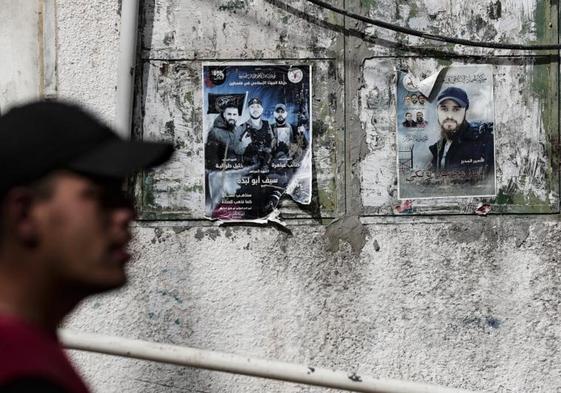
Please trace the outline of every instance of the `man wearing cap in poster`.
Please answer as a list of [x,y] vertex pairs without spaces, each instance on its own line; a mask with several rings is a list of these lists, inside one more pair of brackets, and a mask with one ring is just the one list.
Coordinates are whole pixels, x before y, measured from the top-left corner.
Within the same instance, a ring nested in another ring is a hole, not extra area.
[[53,102],[40,102],[13,109],[0,118],[0,160],[2,171],[0,188],[0,392],[87,393],[88,389],[69,362],[57,338],[57,328],[67,314],[82,300],[90,295],[121,287],[127,282],[125,267],[130,257],[126,247],[131,237],[129,225],[134,218],[134,212],[128,197],[123,192],[123,181],[136,171],[165,162],[173,152],[171,144],[124,141],[106,126],[76,106]]
[[432,154],[432,168],[436,171],[483,169],[483,174],[489,174],[494,167],[494,153],[492,135],[488,138],[480,138],[479,128],[470,124],[466,119],[466,114],[469,108],[470,104],[467,94],[463,89],[456,87],[448,87],[440,93],[437,99],[437,117],[441,133],[439,141],[429,147]]
[[267,170],[275,151],[276,145],[276,141],[273,135],[269,122],[262,119],[263,107],[261,100],[256,97],[248,101],[248,106],[250,117],[248,121],[243,124],[240,130],[238,139],[240,146],[239,150],[243,152],[243,157],[245,165],[258,165],[262,170]]
[[299,131],[297,127],[287,122],[288,114],[286,104],[280,103],[275,106],[274,115],[275,122],[272,126],[273,135],[277,142],[275,158],[283,159],[289,159],[299,161],[302,157],[304,152],[308,145],[308,143],[303,132]]

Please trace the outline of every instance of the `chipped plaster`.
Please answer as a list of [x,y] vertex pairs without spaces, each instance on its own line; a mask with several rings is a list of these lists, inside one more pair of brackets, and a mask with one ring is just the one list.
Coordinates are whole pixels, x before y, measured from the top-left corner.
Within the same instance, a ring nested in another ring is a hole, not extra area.
[[[290,221],[288,234],[273,228],[235,226],[216,228],[198,220],[160,221],[164,212],[155,209],[152,220],[136,223],[129,286],[119,291],[90,299],[68,320],[67,325],[80,330],[190,346],[344,370],[351,374],[422,381],[488,392],[550,392],[561,389],[559,378],[561,360],[559,318],[561,304],[560,241],[561,228],[556,215],[473,217],[477,201],[446,201],[440,207],[444,213],[450,207],[469,216],[405,217],[375,216],[393,212],[392,123],[391,76],[372,71],[377,67],[391,70],[394,54],[384,47],[373,48],[348,37],[345,67],[335,66],[337,82],[338,108],[346,107],[346,123],[325,136],[336,148],[344,141],[346,150],[336,150],[337,161],[329,162],[334,151],[318,143],[318,164],[327,170],[342,170],[347,182],[338,177],[318,179],[319,189],[335,183],[338,202],[348,213],[330,226],[321,225],[315,210],[306,213],[307,221]],[[181,62],[201,56],[235,58],[287,55],[259,36],[291,37],[296,47],[291,56],[326,56],[341,60],[342,43],[329,31],[319,31],[312,38],[300,32],[310,29],[302,20],[283,28],[262,25],[275,9],[257,0],[247,2],[254,7],[218,12],[218,7],[229,2],[190,2],[185,6],[178,0],[144,2],[149,14],[157,13],[152,28],[144,31],[144,57],[153,69],[144,83],[171,83],[178,98],[192,90],[193,109],[179,106],[170,91],[158,97],[158,90],[144,91],[146,115],[142,120],[155,138],[167,129],[183,145],[185,135],[197,139],[196,114],[200,100],[196,78],[185,68],[178,70],[182,78],[157,80],[159,70],[173,71]],[[78,98],[110,120],[113,116],[118,12],[115,1],[59,1],[59,80],[62,96]],[[320,392],[324,389],[100,355],[71,352],[96,392],[245,392]],[[501,113],[503,125],[526,137],[529,143],[514,145],[505,130],[501,144],[504,183],[523,172],[538,174],[534,182],[524,184],[541,198],[547,197],[557,205],[556,191],[543,189],[544,164],[539,161],[540,145],[547,142],[545,123],[540,120],[540,93],[523,94],[514,89],[513,104],[518,108],[514,120]],[[415,0],[399,17],[410,16],[416,4],[416,18],[433,15],[438,27],[450,32],[470,3],[482,18],[488,17],[486,1],[448,3],[455,13],[441,13],[439,0]],[[183,154],[158,176],[176,188],[176,177],[185,177],[185,194],[158,196],[157,204],[198,203],[188,174],[201,163],[197,151]],[[502,1],[502,16],[493,22],[498,38],[517,35],[504,20],[529,26],[527,40],[533,39],[534,1]],[[521,62],[519,78],[499,72],[495,83],[503,96],[514,84],[525,93],[532,91],[523,77],[535,71],[533,64]],[[388,0],[362,1],[362,6],[373,6],[372,15],[386,13],[393,18],[396,7]],[[228,45],[225,36],[237,33],[243,39],[242,49]],[[341,121],[339,114],[323,110],[321,120]],[[432,69],[435,60],[407,63]],[[384,49],[387,59],[366,60]],[[215,31],[220,22],[226,23],[225,30]]]

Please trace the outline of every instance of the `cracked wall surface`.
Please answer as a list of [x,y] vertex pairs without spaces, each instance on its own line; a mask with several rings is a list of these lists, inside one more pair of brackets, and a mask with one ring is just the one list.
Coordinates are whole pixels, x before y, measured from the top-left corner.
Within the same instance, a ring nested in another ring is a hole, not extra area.
[[[142,220],[135,224],[129,285],[122,290],[88,300],[69,319],[66,326],[85,331],[182,345],[348,371],[357,375],[410,380],[488,392],[544,393],[561,390],[560,313],[561,309],[560,230],[558,215],[558,62],[556,57],[455,47],[409,38],[343,19],[300,0],[144,0],[134,126],[135,137],[171,140],[179,150],[173,162],[137,179],[136,188]],[[289,232],[270,227],[214,226],[202,220],[202,151],[200,67],[201,61],[262,59],[276,63],[288,58],[308,61],[314,69],[314,152],[316,201],[309,209],[286,203],[283,207]],[[395,128],[392,73],[395,66],[407,67],[421,74],[444,64],[491,63],[494,69],[497,112],[499,181],[505,198],[489,201],[494,215],[479,217],[472,215],[480,200],[413,201],[414,215],[395,215]],[[527,42],[557,41],[556,1],[452,0],[363,0],[333,2],[359,13],[421,29],[475,39]],[[57,1],[59,95],[81,101],[111,123],[114,111],[119,17],[119,3],[107,0]],[[191,392],[195,393],[266,392],[328,392],[324,389],[75,351],[71,355],[96,392]],[[452,50],[461,56],[452,58],[444,52]],[[413,49],[396,44],[415,44]]]

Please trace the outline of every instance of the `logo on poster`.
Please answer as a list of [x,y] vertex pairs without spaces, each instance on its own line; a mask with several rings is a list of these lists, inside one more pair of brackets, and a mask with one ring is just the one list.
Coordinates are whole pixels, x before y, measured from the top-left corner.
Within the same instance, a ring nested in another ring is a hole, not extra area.
[[403,85],[407,91],[414,92],[419,90],[418,87],[419,81],[412,74],[408,74],[403,77]]
[[295,83],[299,83],[301,82],[303,78],[303,73],[301,69],[296,68],[294,69],[290,69],[288,72],[288,78],[290,82]]
[[211,82],[215,85],[220,85],[225,82],[226,77],[226,73],[224,69],[222,68],[210,68],[209,70],[209,74]]

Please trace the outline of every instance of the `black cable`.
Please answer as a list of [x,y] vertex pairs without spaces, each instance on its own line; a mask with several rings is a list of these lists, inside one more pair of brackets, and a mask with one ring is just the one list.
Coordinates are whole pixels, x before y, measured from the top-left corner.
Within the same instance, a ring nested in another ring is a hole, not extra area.
[[379,20],[360,15],[334,6],[324,1],[318,0],[306,0],[309,2],[318,6],[332,11],[338,14],[369,24],[394,31],[431,40],[467,46],[498,49],[521,50],[561,50],[561,44],[539,44],[533,45],[511,44],[488,42],[481,42],[432,34],[400,26]]

